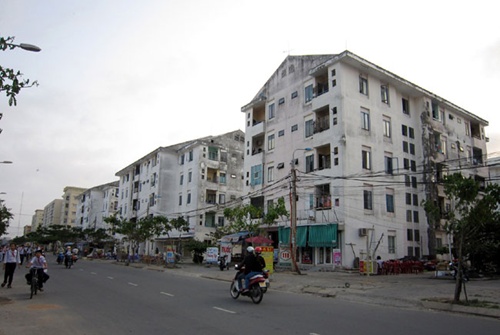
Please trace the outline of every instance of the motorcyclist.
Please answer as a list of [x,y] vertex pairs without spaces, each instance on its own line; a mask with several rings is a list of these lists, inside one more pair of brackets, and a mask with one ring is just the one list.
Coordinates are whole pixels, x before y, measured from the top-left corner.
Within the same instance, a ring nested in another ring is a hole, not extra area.
[[[38,282],[39,290],[43,292],[43,284],[49,279],[49,275],[45,272],[48,267],[47,262],[45,258],[42,254],[42,250],[36,250],[35,255],[26,267],[35,270],[37,274],[38,278]],[[31,285],[31,274],[29,273],[25,275],[28,285]]]
[[64,254],[65,258],[64,260],[65,266],[68,266],[69,263],[72,262],[73,262],[72,256],[73,258],[73,254],[70,246],[67,246],[66,252]]
[[[249,288],[250,278],[258,274],[261,274],[263,269],[262,265],[254,251],[255,251],[253,247],[249,246],[247,249],[247,254],[244,259],[239,266],[242,267],[244,266],[245,281],[245,285],[242,292],[247,292]],[[241,288],[241,275],[238,279]]]
[[262,252],[262,248],[260,247],[256,247],[255,250],[256,255],[259,262],[263,270],[264,269],[266,268],[266,263],[264,259],[261,254]]

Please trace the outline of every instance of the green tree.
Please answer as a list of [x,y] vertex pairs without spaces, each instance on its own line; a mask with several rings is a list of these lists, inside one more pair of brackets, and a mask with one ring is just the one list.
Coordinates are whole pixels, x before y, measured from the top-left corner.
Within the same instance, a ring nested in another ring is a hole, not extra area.
[[9,221],[13,218],[13,214],[10,211],[4,204],[4,200],[0,199],[0,236],[5,235],[9,226]]
[[282,197],[278,198],[276,203],[273,202],[273,203],[269,205],[267,209],[267,213],[264,214],[263,223],[268,225],[272,225],[273,224],[279,219],[284,217],[288,218],[289,217],[289,213],[286,208],[284,199],[285,198]]
[[[16,105],[17,103],[16,97],[22,89],[34,86],[38,86],[38,82],[34,81],[30,83],[30,79],[22,79],[23,75],[20,71],[8,68],[5,68],[0,65],[0,92],[5,92],[8,99],[9,106]],[[10,50],[16,48],[17,46],[13,44],[15,37],[0,37],[0,50],[4,51],[9,49]]]
[[223,233],[225,235],[239,232],[243,231],[247,231],[253,235],[258,235],[260,231],[260,225],[262,220],[263,214],[261,209],[254,206],[250,204],[246,205],[242,205],[232,208],[226,208],[224,211],[224,217],[228,220],[229,224],[225,226],[220,228],[220,233]]
[[456,173],[445,178],[445,194],[454,202],[454,211],[451,213],[446,227],[449,233],[453,235],[455,253],[458,260],[458,273],[455,288],[454,301],[459,303],[464,283],[462,267],[465,256],[472,259],[477,252],[485,252],[494,253],[499,250],[499,244],[500,224],[498,208],[500,201],[500,190],[499,185],[495,184],[490,185],[484,189],[481,189],[479,183],[472,178],[465,178],[461,173]]
[[[182,242],[181,237],[182,239],[182,233],[186,233],[189,232],[190,228],[189,226],[189,222],[185,220],[181,215],[177,218],[171,219],[169,223],[170,223],[170,228],[173,230],[177,230],[179,233],[177,251],[181,251]],[[167,236],[169,232],[168,230],[167,234]]]

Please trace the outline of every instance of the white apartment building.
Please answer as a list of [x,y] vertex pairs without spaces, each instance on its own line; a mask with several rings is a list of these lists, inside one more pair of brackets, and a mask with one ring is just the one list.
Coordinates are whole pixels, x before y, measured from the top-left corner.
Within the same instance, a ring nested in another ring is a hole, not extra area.
[[[293,200],[291,196],[291,164],[293,160],[297,174],[297,229],[298,263],[304,265],[340,265],[349,268],[357,265],[357,260],[380,256],[384,259],[396,259],[408,256],[420,257],[429,253],[429,246],[442,245],[447,241],[442,222],[429,224],[421,203],[428,198],[439,205],[444,219],[448,205],[439,179],[446,173],[464,169],[480,181],[488,176],[485,160],[487,139],[484,130],[488,122],[456,105],[348,51],[338,54],[310,56],[288,56],[258,92],[252,101],[242,108],[246,121],[245,181],[244,194],[250,194],[251,203],[266,208],[269,203],[283,196],[289,209]],[[284,219],[269,229],[269,234],[284,247],[289,246],[289,220]]]
[[63,200],[61,199],[55,199],[52,201],[44,207],[43,214],[43,222],[41,226],[46,227],[54,225],[60,225],[61,223],[61,210],[63,206]]
[[161,251],[169,243],[168,239],[187,238],[194,238],[201,241],[210,239],[209,234],[214,231],[218,225],[224,225],[223,206],[227,202],[238,199],[242,195],[243,183],[243,166],[244,134],[240,129],[222,135],[205,137],[165,147],[160,147],[116,173],[119,178],[119,186],[118,215],[122,218],[128,220],[137,220],[150,216],[157,216],[161,215],[171,219],[182,217],[189,222],[190,228],[189,234],[173,231],[167,236],[156,239],[155,245],[147,246],[152,249],[158,247]]
[[87,189],[83,188],[76,187],[70,186],[66,186],[63,191],[64,192],[62,196],[63,202],[61,210],[61,218],[60,225],[67,226],[76,227],[76,218],[78,202],[77,197],[78,196],[83,193]]
[[35,209],[35,214],[32,216],[31,231],[36,231],[39,227],[43,225],[44,214],[44,210],[38,209],[36,211]]
[[100,229],[109,229],[108,225],[104,221],[105,218],[114,215],[118,209],[119,181],[115,181],[87,189],[75,198],[78,202],[76,217],[76,226],[85,229],[90,228],[95,230]]

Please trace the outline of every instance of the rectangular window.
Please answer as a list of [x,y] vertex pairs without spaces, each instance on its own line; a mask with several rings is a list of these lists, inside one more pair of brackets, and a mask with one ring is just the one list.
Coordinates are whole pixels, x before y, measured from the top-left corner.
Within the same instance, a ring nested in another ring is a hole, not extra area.
[[413,220],[415,223],[419,223],[419,213],[418,211],[414,211],[413,214]]
[[389,89],[387,85],[382,85],[381,88],[381,101],[384,103],[389,104]]
[[272,134],[268,136],[268,149],[269,151],[274,149],[275,147],[275,136],[276,135]]
[[306,172],[310,172],[314,171],[314,155],[308,155],[310,156],[306,156]]
[[214,147],[209,147],[208,150],[208,156],[209,160],[219,161],[218,160],[218,148]]
[[361,94],[368,95],[368,82],[367,78],[360,76],[359,79],[359,91]]
[[291,132],[297,131],[298,129],[298,125],[293,125],[291,128]]
[[183,205],[182,204],[182,195],[180,195],[179,198],[179,206]]
[[412,222],[412,212],[411,210],[407,210],[406,213],[406,222]]
[[411,165],[411,171],[416,172],[417,168],[416,167],[416,161],[412,160],[410,161]]
[[415,138],[414,129],[415,128],[410,127],[408,128],[409,132],[409,136],[412,140],[413,139]]
[[405,170],[409,170],[410,168],[410,163],[409,159],[405,158],[404,157],[403,163],[404,163],[403,165]]
[[361,128],[365,130],[370,130],[370,116],[368,111],[364,110],[362,110],[361,113]]
[[413,194],[413,206],[418,206],[418,194]]
[[391,138],[391,120],[388,118],[384,118],[383,123],[383,128],[384,126],[383,133],[384,137]]
[[411,193],[405,193],[406,199],[406,205],[411,205],[412,203],[412,197]]
[[405,185],[406,187],[410,187],[411,185],[411,180],[409,175],[405,175]]
[[465,134],[466,136],[470,136],[470,127],[469,122],[464,122],[465,128]]
[[305,101],[306,103],[311,101],[313,99],[314,95],[313,85],[312,84],[305,87]]
[[413,188],[417,188],[417,177],[413,176],[411,177],[412,187]]
[[392,189],[388,189],[386,195],[386,209],[388,213],[394,213],[394,192]]
[[305,138],[313,136],[314,132],[314,120],[310,119],[312,120],[307,120],[305,123]]
[[225,204],[225,194],[219,194],[219,204]]
[[268,106],[268,119],[270,120],[274,118],[275,116],[275,104],[273,103]]
[[407,99],[403,98],[402,99],[402,110],[404,114],[408,115],[410,114],[410,110],[409,101]]
[[413,241],[413,230],[411,229],[407,229],[407,240],[409,241]]
[[188,182],[191,182],[192,180],[192,171],[189,171],[188,174]]
[[410,154],[415,155],[415,145],[412,143],[409,144]]
[[280,130],[278,133],[278,137],[280,137],[284,136],[284,130]]
[[408,127],[406,125],[402,125],[402,134],[403,136],[407,136],[408,134]]
[[372,210],[373,208],[372,190],[364,190],[363,193],[363,195],[364,209],[368,210]]
[[296,91],[292,93],[291,96],[292,99],[296,98],[298,95],[297,91]]
[[219,227],[223,227],[224,225],[225,220],[224,216],[218,216],[218,225]]
[[362,153],[362,168],[367,170],[371,170],[371,149],[369,148],[363,148]]
[[388,174],[393,174],[393,159],[392,155],[385,154],[387,155],[384,157],[385,161],[385,173]]
[[222,184],[226,184],[226,173],[222,173],[222,171],[219,176],[219,183]]
[[409,152],[408,148],[409,144],[407,141],[404,141],[402,142],[403,146],[403,150],[406,154],[407,153]]
[[263,173],[262,169],[262,165],[256,165],[251,167],[251,185],[253,186],[258,185],[262,185],[263,179],[262,173]]
[[191,202],[191,193],[188,193],[187,196],[187,204],[190,204]]
[[270,182],[274,181],[274,167],[270,166],[272,167],[268,167],[267,175],[267,179],[269,183]]
[[180,177],[180,185],[183,185],[184,176],[182,174]]
[[395,254],[396,250],[396,237],[394,236],[388,236],[388,253],[393,254]]
[[420,242],[420,234],[419,230],[414,230],[414,240],[418,242]]
[[285,98],[280,98],[278,104],[281,105],[285,103]]

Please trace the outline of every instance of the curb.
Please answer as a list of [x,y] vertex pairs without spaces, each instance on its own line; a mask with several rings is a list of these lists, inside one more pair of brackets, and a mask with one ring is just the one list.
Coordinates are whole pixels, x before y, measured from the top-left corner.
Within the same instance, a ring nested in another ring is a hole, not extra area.
[[427,300],[423,300],[421,305],[425,308],[435,310],[450,312],[469,314],[483,316],[491,317],[500,319],[500,309],[485,308],[477,307],[473,307],[456,304],[450,303],[445,303]]

